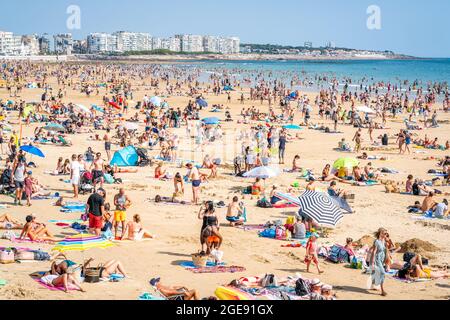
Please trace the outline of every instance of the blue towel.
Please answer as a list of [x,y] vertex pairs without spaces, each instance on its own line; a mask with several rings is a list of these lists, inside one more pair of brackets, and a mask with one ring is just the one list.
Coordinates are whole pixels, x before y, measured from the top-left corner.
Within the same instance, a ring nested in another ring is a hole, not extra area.
[[[180,267],[181,266],[185,268],[194,269],[192,268],[197,268],[192,261],[184,261],[180,263]],[[206,267],[214,267],[217,265],[213,262],[208,261]],[[223,263],[220,263],[219,266],[224,266],[227,264]]]

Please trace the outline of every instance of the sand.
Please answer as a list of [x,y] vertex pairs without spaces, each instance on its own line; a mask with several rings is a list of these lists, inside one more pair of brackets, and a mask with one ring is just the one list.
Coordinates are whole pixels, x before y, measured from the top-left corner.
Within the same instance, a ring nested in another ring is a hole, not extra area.
[[[8,265],[0,265],[0,278],[8,280],[8,284],[0,289],[0,299],[137,299],[139,295],[149,290],[148,280],[159,275],[165,284],[182,285],[198,289],[202,297],[213,295],[215,288],[239,277],[273,273],[282,276],[298,273],[314,279],[318,274],[305,274],[306,265],[302,263],[305,253],[304,249],[282,248],[283,242],[258,237],[257,232],[228,227],[225,222],[226,208],[218,210],[224,238],[223,250],[226,264],[246,267],[247,272],[234,274],[193,274],[179,266],[180,261],[191,261],[191,254],[199,251],[199,233],[201,222],[197,218],[198,206],[157,205],[151,200],[158,194],[170,197],[173,191],[172,182],[163,182],[152,179],[154,167],[139,168],[138,174],[118,174],[125,182],[127,193],[134,203],[128,214],[129,218],[136,213],[141,214],[145,228],[157,235],[156,239],[137,243],[129,242],[117,244],[111,249],[69,253],[69,259],[79,262],[91,257],[95,258],[94,265],[110,259],[117,259],[123,262],[132,279],[117,283],[84,284],[87,293],[50,291],[40,286],[28,276],[32,272],[48,270],[49,262],[37,262]],[[405,208],[422,198],[397,194],[386,194],[382,185],[368,188],[343,185],[341,187],[357,195],[354,204],[355,214],[346,216],[328,238],[319,240],[319,244],[343,243],[347,237],[359,239],[374,232],[380,227],[387,227],[393,241],[400,243],[416,238],[436,246],[431,263],[435,265],[447,263],[450,257],[449,221],[426,222],[413,220]],[[388,278],[386,284],[387,298],[366,290],[367,274],[327,262],[322,262],[325,273],[320,276],[321,280],[334,286],[339,299],[448,299],[448,280],[408,284]],[[342,137],[351,142],[355,129],[349,126],[338,126],[343,134],[327,134],[313,130],[304,130],[300,132],[301,139],[288,144],[285,169],[289,167],[294,155],[299,153],[303,166],[320,174],[323,167],[340,157],[349,155],[332,150]],[[32,158],[38,165],[38,169],[33,169],[34,175],[51,190],[71,197],[71,186],[61,182],[60,178],[44,174],[45,170],[54,170],[58,157],[70,158],[73,153],[84,153],[89,145],[105,154],[102,141],[88,141],[93,134],[70,135],[74,147],[40,146],[46,155],[45,159]],[[409,172],[420,178],[429,178],[427,171],[435,166],[437,162],[414,159],[426,156],[443,157],[448,153],[436,150],[426,150],[426,154],[399,155],[395,152],[368,152],[389,156],[389,161],[371,161],[375,167],[391,167],[400,170],[401,174],[387,175],[387,179],[404,182]],[[223,200],[226,204],[235,194],[236,188],[248,185],[251,180],[229,176],[230,170],[220,168],[220,178],[205,185],[202,195],[203,200]],[[0,213],[8,212],[21,221],[31,212],[37,215],[39,221],[46,222],[51,219],[79,219],[79,214],[60,213],[58,208],[51,205],[52,200],[33,201],[32,208],[11,206]],[[256,207],[256,198],[245,196],[248,212],[249,224],[260,224],[270,220],[283,219],[295,213],[295,209],[261,209]],[[242,106],[238,100],[240,93],[236,92],[232,94],[232,103],[227,105],[226,96],[205,95],[210,105],[218,103],[230,106],[233,117],[237,120]],[[100,104],[104,89],[100,95],[89,98],[77,91],[67,90],[68,94],[63,101],[85,104]],[[418,132],[423,137],[425,132],[431,137],[438,137],[441,142],[449,138],[449,124],[444,124],[439,128]],[[279,178],[269,180],[268,184],[277,183],[283,191],[296,180],[296,174],[284,173]],[[41,93],[39,89],[24,89],[21,98],[27,101],[37,100]],[[184,108],[190,97],[170,97],[166,99],[172,106]],[[48,223],[50,229],[61,238],[77,233],[70,229],[64,229]],[[245,125],[234,123],[224,123],[224,130],[227,136],[233,136],[235,128]],[[153,95],[154,91],[141,88],[134,92],[136,102],[146,94]],[[397,133],[403,124],[389,121],[390,134]],[[256,106],[268,111],[267,103],[261,107],[259,101],[246,101],[244,107]],[[109,203],[119,187],[106,185]],[[186,142],[179,148],[189,150],[184,156],[194,155],[191,144]],[[31,244],[26,246],[50,251],[52,245]],[[36,124],[24,128],[23,136],[31,136]],[[11,113],[9,119],[18,128],[17,113]],[[186,171],[169,164],[168,170],[173,173]],[[363,133],[363,146],[369,145],[367,129]],[[217,116],[224,118],[223,113],[213,114],[204,110],[202,116]],[[12,198],[0,196],[1,203],[12,204]],[[6,89],[0,89],[0,98],[9,99]],[[190,200],[191,191],[190,186],[186,186],[185,200]],[[0,246],[12,246],[11,242],[0,239]],[[439,114],[441,120],[450,120],[450,114]],[[311,122],[323,123],[315,113]],[[176,130],[181,137],[185,135],[185,127]],[[54,79],[50,79],[56,92],[58,87]],[[375,130],[374,137],[385,131]],[[298,180],[303,189],[306,181]],[[197,151],[198,160],[202,158],[201,152]],[[159,150],[154,150],[151,155],[159,154]],[[449,187],[440,187],[445,191],[450,191]],[[209,149],[204,151],[211,154],[213,150]],[[312,101],[316,95],[310,93]],[[297,116],[296,123],[302,121]],[[130,111],[129,118],[135,113]],[[401,253],[395,257],[401,259]],[[327,185],[320,185],[325,190]],[[84,201],[87,195],[80,198]]]

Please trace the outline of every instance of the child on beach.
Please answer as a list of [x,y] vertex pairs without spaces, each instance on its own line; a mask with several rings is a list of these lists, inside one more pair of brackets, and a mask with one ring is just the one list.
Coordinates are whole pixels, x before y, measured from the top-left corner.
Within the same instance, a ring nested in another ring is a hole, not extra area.
[[304,261],[307,266],[307,270],[308,274],[310,272],[310,268],[311,262],[314,262],[317,268],[319,274],[323,274],[321,273],[325,272],[321,270],[319,264],[318,255],[317,238],[319,237],[317,233],[313,233],[309,239],[306,246],[306,254],[305,259]]
[[31,202],[32,192],[33,186],[32,173],[30,170],[28,173],[27,171],[27,176],[25,177],[24,184],[25,185],[24,189],[26,196],[27,202],[26,206],[31,206]]

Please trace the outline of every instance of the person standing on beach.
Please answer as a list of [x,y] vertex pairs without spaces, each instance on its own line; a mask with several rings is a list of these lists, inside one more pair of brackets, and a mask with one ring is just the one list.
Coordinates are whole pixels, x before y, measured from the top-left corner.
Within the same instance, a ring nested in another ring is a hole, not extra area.
[[108,161],[108,163],[111,159],[111,144],[112,146],[110,135],[110,130],[111,129],[107,128],[106,133],[103,139],[105,144],[105,150],[107,155]]
[[24,180],[25,182],[26,161],[25,162],[23,158],[16,157],[15,164],[14,162],[12,173],[13,171],[12,181],[13,181],[16,188],[16,194],[14,202],[14,205],[18,205],[22,206],[21,199],[22,201],[22,196],[25,185]]
[[78,186],[79,188],[81,170],[82,166],[81,165],[78,161],[78,158],[76,154],[72,155],[72,161],[70,167],[70,177],[71,183],[73,187],[74,197],[74,199],[77,199],[79,194],[77,193],[79,193]]
[[201,183],[201,179],[200,174],[197,168],[191,163],[189,163],[185,166],[189,169],[188,176],[192,183],[193,199],[193,203],[198,206],[199,200],[199,196]]
[[384,265],[386,260],[386,250],[385,241],[387,230],[381,227],[375,234],[376,239],[371,249],[372,253],[370,261],[370,267],[372,278],[372,285],[371,289],[372,291],[374,286],[381,286],[381,296],[387,296],[384,286],[385,274],[386,274]]
[[[125,189],[121,188],[118,193],[114,198],[114,204],[116,208],[114,215],[114,220],[115,238],[117,239],[121,239],[123,238],[125,234],[124,233],[126,225],[125,225],[127,217],[126,214],[127,209],[131,206],[132,203],[128,196],[125,193]],[[117,238],[118,229],[119,223],[121,223],[122,229],[122,236],[119,238]]]
[[86,206],[86,213],[89,218],[89,228],[90,232],[98,236],[102,235],[101,234],[101,230],[103,227],[103,217],[106,213],[105,209],[105,205],[106,191],[100,187],[97,192],[93,194],[88,198]]
[[353,140],[355,143],[355,152],[358,153],[360,152],[361,146],[361,128],[359,128],[355,134]]
[[94,188],[96,188],[97,184],[100,183],[100,187],[103,188],[104,178],[104,161],[101,157],[101,153],[97,153],[92,165],[93,166],[93,170],[92,171]]
[[284,160],[286,144],[287,139],[286,136],[286,132],[283,130],[282,130],[279,137],[279,162],[280,164],[284,164]]

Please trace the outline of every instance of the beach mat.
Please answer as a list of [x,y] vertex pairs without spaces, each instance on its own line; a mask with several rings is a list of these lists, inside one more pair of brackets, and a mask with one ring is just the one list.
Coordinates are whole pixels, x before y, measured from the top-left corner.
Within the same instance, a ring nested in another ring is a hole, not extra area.
[[190,268],[186,269],[196,274],[203,273],[231,273],[244,272],[247,270],[243,267],[237,266],[215,266],[213,267]]

